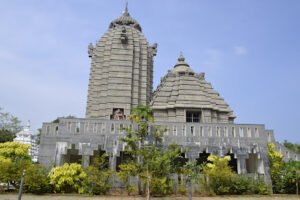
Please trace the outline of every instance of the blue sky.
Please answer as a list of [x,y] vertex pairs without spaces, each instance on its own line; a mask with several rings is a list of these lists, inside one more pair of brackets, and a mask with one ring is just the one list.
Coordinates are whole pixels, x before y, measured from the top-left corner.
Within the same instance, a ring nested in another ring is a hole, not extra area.
[[[178,56],[181,50],[194,72],[206,72],[206,78],[222,96],[235,112],[237,123],[265,124],[267,129],[273,129],[277,140],[282,141],[286,139],[293,142],[300,142],[299,122],[300,82],[300,0],[229,0],[225,1],[209,0],[153,0],[149,1],[129,0],[129,13],[141,24],[144,34],[150,43],[158,42],[158,52],[154,62],[154,89],[158,84],[160,79],[176,62]],[[46,1],[34,0],[12,0],[0,2],[0,107],[18,117],[25,123],[30,119],[33,130],[41,127],[43,122],[51,121],[58,116],[73,115],[84,118],[90,63],[87,53],[87,47],[90,42],[95,43],[107,30],[110,22],[123,13],[125,0],[50,0]]]

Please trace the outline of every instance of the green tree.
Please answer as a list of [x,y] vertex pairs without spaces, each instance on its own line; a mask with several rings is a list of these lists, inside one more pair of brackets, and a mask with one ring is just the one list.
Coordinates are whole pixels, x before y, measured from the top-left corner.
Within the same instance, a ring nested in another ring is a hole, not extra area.
[[80,164],[74,163],[70,164],[66,163],[62,166],[53,167],[49,174],[50,182],[51,186],[52,184],[55,192],[63,192],[61,193],[70,192],[74,192],[83,193],[84,191],[84,184],[83,184],[86,180],[87,176],[86,172],[83,169]]
[[284,141],[283,145],[287,148],[299,154],[300,154],[300,144],[288,142],[289,141],[285,140]]
[[1,129],[0,132],[0,143],[9,142],[9,141],[13,141],[13,140],[16,136],[16,134],[11,132],[12,131],[4,130]]
[[300,163],[299,161],[295,161],[291,160],[284,164],[284,174],[283,178],[284,188],[285,193],[296,193],[297,195],[299,194],[299,190],[300,172]]
[[6,142],[4,143],[0,143],[0,179],[2,182],[6,182],[13,185],[17,188],[18,188],[21,178],[24,169],[26,169],[31,166],[31,158],[28,153],[28,149],[30,148],[30,145],[22,144],[14,142]]
[[147,189],[147,199],[150,199],[150,194],[157,195],[166,195],[171,193],[172,189],[172,184],[173,186],[172,179],[168,176],[176,171],[173,167],[172,169],[172,165],[175,159],[180,156],[180,148],[176,145],[172,145],[168,147],[165,151],[160,147],[152,145],[148,145],[141,149],[140,151],[143,161],[139,166],[140,170],[140,175],[142,182],[146,185]]
[[15,138],[15,134],[19,131],[21,130],[21,121],[16,117],[7,112],[4,112],[2,108],[0,108],[0,143],[11,141]]
[[230,156],[226,156],[223,158],[219,157],[215,155],[210,155],[207,160],[211,162],[212,163],[208,163],[204,166],[203,171],[204,178],[203,183],[206,189],[216,194],[229,194],[230,192],[230,186],[231,180],[234,174],[228,163],[229,163],[230,159],[231,159]]
[[[126,151],[133,158],[132,162],[125,163],[120,166],[121,171],[118,174],[121,179],[129,190],[133,189],[129,184],[129,180],[130,176],[137,176],[139,180],[139,192],[141,193],[141,183],[143,183],[145,187],[148,199],[150,198],[150,194],[159,194],[161,195],[170,193],[172,186],[172,182],[168,175],[173,172],[172,163],[176,157],[180,155],[180,149],[176,145],[172,145],[164,151],[161,143],[163,134],[165,130],[157,126],[155,131],[151,133],[148,132],[149,123],[154,122],[153,111],[147,106],[140,105],[133,109],[130,116],[131,122],[138,126],[137,130],[130,128],[126,129],[127,135],[121,140],[127,144]],[[147,144],[144,143],[147,138]]]
[[283,191],[283,182],[282,177],[284,176],[283,172],[284,166],[283,157],[281,153],[275,150],[275,146],[273,143],[269,143],[271,144],[268,144],[268,155],[270,166],[271,177],[273,190],[274,193],[282,193]]
[[13,133],[15,133],[21,130],[21,121],[16,117],[7,112],[4,112],[2,108],[0,108],[0,130],[5,130],[9,131]]
[[50,180],[48,176],[49,171],[43,166],[39,164],[32,164],[31,166],[27,168],[25,178],[24,191],[29,193],[38,194],[48,193],[52,191],[52,188],[50,184]]
[[129,195],[136,190],[136,188],[135,186],[130,184],[130,177],[133,177],[138,175],[138,167],[137,163],[133,161],[128,161],[130,162],[120,164],[119,166],[120,170],[117,174],[117,175],[120,179],[125,185],[128,195]]
[[112,172],[111,170],[106,168],[106,153],[101,156],[95,155],[92,160],[92,165],[89,166],[85,169],[84,170],[87,175],[87,176],[84,182],[84,192],[90,194],[95,194],[97,195],[102,194],[106,194],[110,189],[112,185],[111,184],[110,179],[112,176]]

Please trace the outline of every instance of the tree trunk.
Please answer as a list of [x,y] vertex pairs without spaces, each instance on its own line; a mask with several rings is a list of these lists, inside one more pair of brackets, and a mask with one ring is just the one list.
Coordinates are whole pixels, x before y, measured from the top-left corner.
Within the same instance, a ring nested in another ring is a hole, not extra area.
[[150,180],[149,171],[147,171],[147,200],[150,200]]
[[299,195],[299,188],[298,183],[299,185],[299,180],[296,180],[296,194]]

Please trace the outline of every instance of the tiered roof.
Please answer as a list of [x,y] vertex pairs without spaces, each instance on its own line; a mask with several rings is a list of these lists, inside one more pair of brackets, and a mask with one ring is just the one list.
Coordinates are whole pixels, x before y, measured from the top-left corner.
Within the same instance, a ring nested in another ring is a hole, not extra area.
[[169,71],[167,75],[162,78],[161,82],[154,93],[151,105],[153,109],[183,108],[205,108],[228,113],[231,118],[235,117],[231,109],[218,92],[214,90],[211,84],[205,80],[204,73],[195,73],[185,61],[185,59],[182,54],[178,57],[178,61],[172,70]]

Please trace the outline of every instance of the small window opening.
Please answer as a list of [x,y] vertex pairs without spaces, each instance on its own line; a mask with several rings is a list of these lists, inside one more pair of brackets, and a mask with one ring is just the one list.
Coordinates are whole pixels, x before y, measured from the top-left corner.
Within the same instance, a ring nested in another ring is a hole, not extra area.
[[232,137],[236,137],[235,130],[234,126],[233,128],[232,126]]
[[201,116],[201,112],[187,111],[186,114],[186,122],[200,122]]
[[76,125],[76,133],[79,133],[80,131],[80,122],[77,122]]
[[114,132],[115,131],[115,127],[114,124],[111,124],[111,132]]

